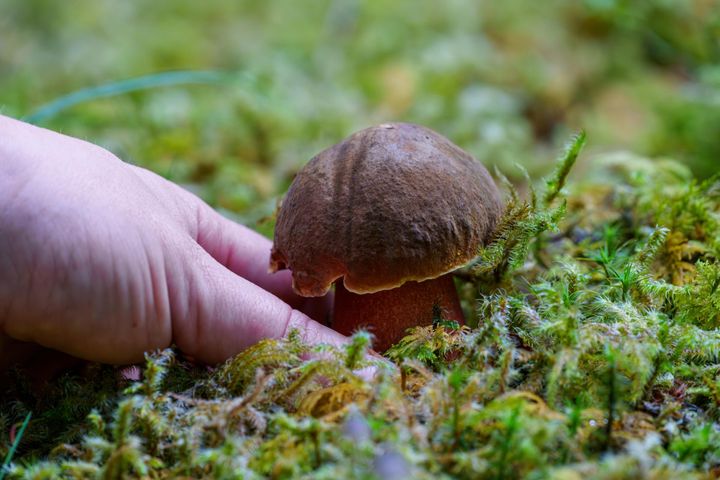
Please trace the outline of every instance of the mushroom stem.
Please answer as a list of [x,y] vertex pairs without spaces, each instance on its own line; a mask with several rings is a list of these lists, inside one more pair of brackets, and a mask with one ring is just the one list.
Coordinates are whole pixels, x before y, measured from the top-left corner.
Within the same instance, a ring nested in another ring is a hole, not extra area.
[[464,324],[464,318],[451,273],[437,278],[420,282],[406,282],[401,287],[369,294],[356,294],[348,291],[340,280],[336,283],[332,327],[342,334],[349,335],[359,328],[366,328],[375,336],[374,349],[382,353],[405,335],[409,327],[432,325],[434,312],[439,306],[443,318]]

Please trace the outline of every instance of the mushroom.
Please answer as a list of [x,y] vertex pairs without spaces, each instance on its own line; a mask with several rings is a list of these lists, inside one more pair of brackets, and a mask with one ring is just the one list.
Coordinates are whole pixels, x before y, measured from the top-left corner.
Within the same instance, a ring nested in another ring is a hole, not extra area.
[[388,123],[362,130],[315,156],[296,176],[289,189],[278,214],[270,263],[270,272],[291,268],[294,292],[306,297],[324,296],[337,279],[332,327],[344,335],[366,326],[375,336],[375,348],[382,352],[401,338],[409,327],[430,324],[440,311],[445,319],[465,323],[451,272],[468,262],[492,233],[502,210],[499,192],[486,169],[470,155],[436,132],[418,125],[402,123]]

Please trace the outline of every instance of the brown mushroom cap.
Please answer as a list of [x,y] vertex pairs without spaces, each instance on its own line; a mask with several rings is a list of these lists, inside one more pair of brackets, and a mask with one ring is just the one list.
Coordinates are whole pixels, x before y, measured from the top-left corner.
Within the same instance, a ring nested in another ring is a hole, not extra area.
[[344,288],[355,293],[370,293],[398,287],[407,281],[421,281],[438,277],[468,262],[492,232],[501,213],[501,200],[496,186],[485,168],[467,153],[436,132],[418,125],[391,122],[362,130],[315,156],[296,176],[283,202],[278,216],[270,264],[270,272],[286,268],[292,269],[294,291],[303,296],[322,296],[336,279],[344,277]]

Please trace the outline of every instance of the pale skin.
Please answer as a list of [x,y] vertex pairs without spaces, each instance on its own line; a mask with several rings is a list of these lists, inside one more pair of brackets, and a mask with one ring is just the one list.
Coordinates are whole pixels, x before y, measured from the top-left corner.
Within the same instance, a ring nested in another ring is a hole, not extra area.
[[141,361],[145,352],[174,345],[196,360],[212,364],[222,361],[262,339],[283,337],[296,327],[308,342],[344,343],[345,337],[310,318],[323,319],[329,299],[305,299],[292,293],[290,271],[267,274],[271,242],[254,231],[226,219],[193,194],[147,170],[126,163],[96,145],[0,116],[0,369],[27,357],[27,352],[41,346],[82,359],[115,364],[128,364]]

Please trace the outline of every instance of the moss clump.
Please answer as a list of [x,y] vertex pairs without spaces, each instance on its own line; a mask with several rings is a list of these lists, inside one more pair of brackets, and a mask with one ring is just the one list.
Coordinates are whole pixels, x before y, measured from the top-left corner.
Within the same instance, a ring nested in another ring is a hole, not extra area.
[[[525,201],[511,186],[505,216],[493,240],[457,278],[467,306],[476,312],[470,327],[459,328],[439,318],[435,326],[414,329],[388,353],[395,366],[365,356],[371,338],[360,331],[346,348],[306,346],[296,337],[260,342],[212,372],[193,367],[169,350],[148,356],[143,380],[120,391],[116,383],[102,386],[94,380],[111,378],[106,368],[86,373],[84,384],[69,374],[57,382],[57,405],[36,404],[29,394],[1,399],[2,436],[32,408],[34,417],[8,471],[10,478],[161,478],[190,477],[233,478],[579,478],[716,478],[720,469],[720,184],[714,179],[698,183],[673,162],[651,162],[629,155],[596,157],[591,181],[571,183],[570,195],[562,188],[585,138],[578,135],[559,161],[556,173]],[[378,373],[369,381],[356,373],[371,364]],[[79,394],[85,397],[74,412],[66,408]],[[3,437],[1,455],[11,446],[8,438]],[[94,407],[80,427],[76,419]]]

